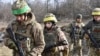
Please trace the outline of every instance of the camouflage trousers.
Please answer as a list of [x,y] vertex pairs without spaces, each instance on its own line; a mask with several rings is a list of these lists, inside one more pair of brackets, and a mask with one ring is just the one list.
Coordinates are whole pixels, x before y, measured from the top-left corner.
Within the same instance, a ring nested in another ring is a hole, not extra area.
[[82,39],[78,40],[76,44],[74,43],[70,43],[69,48],[69,56],[74,56],[75,55],[82,56],[82,40],[80,40]]
[[91,47],[90,47],[88,52],[88,56],[100,56],[100,49],[98,50],[97,48]]

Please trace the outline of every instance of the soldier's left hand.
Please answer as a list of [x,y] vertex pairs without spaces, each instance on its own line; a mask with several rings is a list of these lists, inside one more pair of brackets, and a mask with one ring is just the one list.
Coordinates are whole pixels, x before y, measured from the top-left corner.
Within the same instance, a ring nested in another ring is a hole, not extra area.
[[62,51],[63,49],[64,51],[64,46],[58,46],[58,50]]

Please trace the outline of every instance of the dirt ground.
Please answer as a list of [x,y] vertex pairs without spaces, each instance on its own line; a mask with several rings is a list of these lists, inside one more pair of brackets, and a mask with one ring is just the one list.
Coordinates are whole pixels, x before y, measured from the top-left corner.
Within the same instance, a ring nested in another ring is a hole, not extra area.
[[12,56],[12,50],[8,48],[0,43],[0,56]]

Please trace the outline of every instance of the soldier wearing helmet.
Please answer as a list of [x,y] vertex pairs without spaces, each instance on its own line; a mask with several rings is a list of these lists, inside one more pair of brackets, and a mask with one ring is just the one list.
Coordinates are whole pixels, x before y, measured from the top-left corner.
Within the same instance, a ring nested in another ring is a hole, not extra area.
[[69,50],[69,56],[78,55],[78,56],[82,56],[82,35],[83,33],[82,34],[83,30],[84,23],[82,21],[82,14],[77,14],[74,21],[71,23],[67,25],[61,27],[62,30],[66,32],[64,33],[68,33],[69,35],[69,39],[68,37],[70,45],[68,46],[70,47]]
[[61,51],[62,54],[63,52],[63,56],[68,56],[68,52],[67,54],[68,50],[68,43],[66,38],[64,34],[61,30],[56,24],[57,24],[57,20],[54,14],[50,13],[49,13],[47,14],[46,14],[43,21],[44,23],[44,34],[45,44],[46,42],[45,48],[53,45],[54,44],[56,44],[60,42],[63,43],[67,43],[64,45],[60,45],[52,47],[48,52],[43,52],[43,56],[60,56],[59,52]]
[[100,56],[100,8],[96,8],[92,11],[92,15],[93,19],[87,23],[85,27],[84,28],[85,32],[89,33],[88,35],[89,37],[89,41],[90,39],[89,44],[89,51],[90,49],[89,54],[88,56]]
[[[10,24],[9,24],[7,28],[11,28],[12,30],[16,35],[17,36],[18,36],[17,40],[19,41],[21,46],[23,50],[24,55],[27,56],[41,56],[41,54],[44,48],[45,44],[44,39],[43,30],[40,24],[35,20],[35,16],[34,15],[31,11],[31,9],[28,5],[24,0],[17,0],[12,6],[12,14],[15,15],[16,19],[17,20],[15,20]],[[19,52],[18,54],[19,51],[17,49],[15,43],[14,45],[14,41],[11,41],[13,40],[9,38],[10,36],[6,31],[5,38],[5,45],[9,48],[13,50],[13,56],[19,56]]]

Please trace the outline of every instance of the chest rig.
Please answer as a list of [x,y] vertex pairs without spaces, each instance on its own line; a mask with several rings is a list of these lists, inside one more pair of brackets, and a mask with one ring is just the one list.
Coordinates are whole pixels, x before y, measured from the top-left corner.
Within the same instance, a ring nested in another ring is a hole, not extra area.
[[17,41],[19,41],[20,42],[23,49],[25,53],[29,51],[31,51],[32,46],[31,46],[33,43],[33,41],[31,32],[32,28],[32,24],[24,25],[16,24],[12,24],[12,29],[14,32],[17,39]]
[[44,37],[46,45],[46,47],[50,46],[57,43],[59,38],[58,35],[57,29],[55,29],[48,31],[49,30],[44,30]]
[[72,26],[73,30],[72,33],[74,31],[75,38],[77,39],[81,38],[83,33],[82,32],[82,27],[83,27],[81,23],[73,23]]
[[98,24],[92,23],[92,26],[91,31],[96,42],[100,45],[100,23]]

